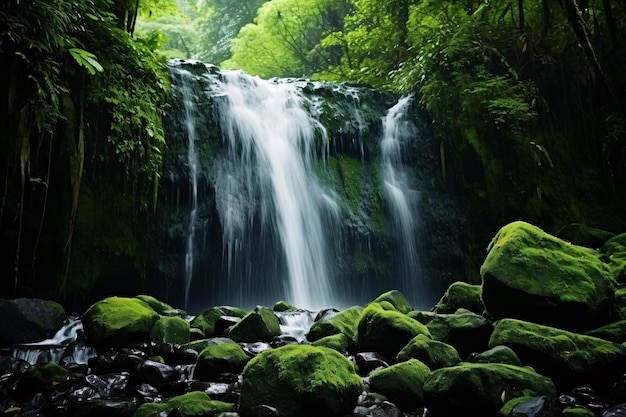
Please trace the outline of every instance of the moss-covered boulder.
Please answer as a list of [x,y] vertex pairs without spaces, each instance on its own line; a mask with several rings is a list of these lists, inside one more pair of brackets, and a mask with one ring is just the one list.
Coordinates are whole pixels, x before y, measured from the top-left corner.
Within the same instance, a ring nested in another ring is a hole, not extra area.
[[174,308],[168,304],[159,300],[152,296],[144,294],[141,294],[134,297],[148,304],[148,305],[155,311],[159,314],[162,314],[168,311],[174,311]]
[[479,363],[500,363],[518,366],[522,366],[521,361],[515,352],[510,347],[502,345],[497,345],[483,352],[475,352],[469,355],[467,359],[468,362]]
[[197,391],[174,397],[163,403],[144,403],[134,412],[133,417],[158,417],[166,415],[171,415],[172,411],[176,410],[176,416],[185,417],[214,417],[226,412],[232,412],[236,411],[236,405],[219,401],[211,400],[207,394],[203,392]]
[[616,290],[614,299],[613,314],[616,320],[626,320],[626,288],[620,288]]
[[453,314],[436,314],[430,317],[426,325],[433,339],[446,343],[455,347],[461,357],[464,358],[471,352],[487,350],[489,338],[493,329],[492,322],[483,316],[464,309],[459,309]]
[[622,343],[626,342],[626,320],[618,320],[620,321],[613,322],[596,329],[584,333],[587,335],[607,340],[617,343]]
[[190,326],[189,322],[179,317],[162,317],[157,320],[150,332],[150,336],[151,340],[161,342],[175,344],[184,344],[190,342]]
[[396,358],[397,362],[403,362],[412,359],[417,359],[422,362],[431,369],[453,366],[462,361],[456,349],[452,346],[441,341],[433,340],[425,335],[421,334],[412,339],[398,354]]
[[548,378],[528,368],[504,364],[484,364],[462,363],[453,367],[442,368],[431,372],[426,379],[423,388],[426,405],[435,415],[477,415],[495,415],[505,402],[515,398],[526,396],[540,396],[544,395],[552,397],[556,396],[556,389],[554,383]]
[[180,347],[183,349],[190,349],[194,350],[199,353],[205,349],[209,346],[227,343],[237,343],[230,338],[222,337],[213,337],[215,338],[201,339],[195,340],[185,344]]
[[205,338],[210,338],[216,336],[222,336],[226,328],[222,329],[218,324],[223,317],[232,317],[243,318],[246,314],[243,310],[236,308],[221,306],[216,306],[203,311],[199,314],[191,321],[190,326],[197,329],[201,330]]
[[378,352],[390,360],[394,359],[400,351],[411,339],[420,334],[430,337],[430,333],[427,327],[403,313],[392,308],[385,309],[384,303],[374,303],[367,306],[363,311],[360,318],[357,329],[357,345],[359,350],[364,351],[370,350]]
[[398,290],[390,290],[380,295],[371,302],[373,303],[388,302],[398,311],[405,314],[413,310],[413,309],[409,302],[406,298],[403,293]]
[[218,377],[223,373],[240,373],[246,364],[250,359],[241,346],[233,342],[234,343],[223,343],[210,345],[200,352],[196,364],[193,375],[195,379],[211,381]]
[[131,342],[148,340],[151,331],[159,316],[148,304],[136,298],[116,297],[108,297],[94,304],[88,308],[81,318],[87,340],[94,345],[106,345],[127,344]]
[[482,286],[459,281],[451,284],[442,297],[435,305],[431,311],[442,314],[453,313],[461,308],[468,310],[477,314],[482,314],[484,310],[484,306],[481,298],[482,292]]
[[22,398],[28,397],[30,395],[39,392],[49,392],[57,385],[66,381],[70,378],[70,372],[57,363],[50,361],[51,362],[36,363],[29,367],[19,378],[17,384],[17,395]]
[[277,336],[281,335],[280,322],[274,311],[266,307],[257,306],[254,310],[245,315],[241,320],[231,327],[227,336],[237,342],[257,342],[261,341],[268,342],[273,340]]
[[608,380],[619,375],[626,370],[626,348],[620,344],[590,336],[575,333],[547,326],[513,319],[503,319],[497,322],[489,343],[490,347],[505,345],[513,349],[517,354],[524,365],[530,365],[539,372],[551,378],[558,383],[583,383],[587,384]]
[[239,410],[241,417],[256,417],[255,411],[264,405],[273,407],[281,417],[292,417],[343,416],[352,412],[363,387],[363,382],[355,372],[354,365],[341,354],[331,349],[306,345],[288,345],[260,353],[247,364],[243,371]]
[[321,338],[311,343],[314,346],[321,346],[325,347],[330,348],[339,352],[339,353],[346,354],[348,350],[350,344],[347,337],[343,333],[339,333]]
[[488,246],[488,254],[480,270],[483,282],[482,297],[486,309],[495,319],[504,318],[516,318],[576,331],[591,329],[609,321],[615,288],[615,281],[611,276],[608,268],[600,259],[597,252],[591,249],[571,244],[546,233],[537,227],[521,221],[517,221],[504,226],[496,235]]
[[379,393],[383,395],[389,400],[405,411],[412,411],[424,405],[423,390],[424,382],[431,371],[428,366],[416,359],[411,359],[405,362],[399,363],[383,369],[375,371],[369,376],[370,388],[372,392]]
[[614,279],[621,283],[626,283],[626,233],[623,233],[608,240],[603,246],[602,251],[608,259],[609,268]]
[[0,344],[13,344],[37,342],[51,338],[62,326],[67,317],[64,308],[59,304],[53,301],[31,298],[19,298],[15,299],[0,299]]
[[354,347],[356,340],[358,324],[360,318],[363,311],[363,307],[357,306],[352,306],[340,312],[326,315],[321,319],[313,323],[306,336],[309,341],[313,342],[322,338],[340,333],[345,335],[349,343],[349,347]]

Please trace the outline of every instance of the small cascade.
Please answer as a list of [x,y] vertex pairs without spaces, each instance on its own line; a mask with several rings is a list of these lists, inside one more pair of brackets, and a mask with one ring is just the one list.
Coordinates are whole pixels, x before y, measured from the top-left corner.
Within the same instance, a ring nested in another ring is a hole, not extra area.
[[415,126],[407,117],[407,111],[413,99],[409,96],[405,96],[399,100],[397,104],[390,109],[383,120],[383,133],[381,143],[381,164],[385,195],[390,213],[390,221],[393,233],[397,238],[400,254],[397,259],[400,282],[400,288],[411,289],[415,294],[404,294],[411,299],[417,300],[427,309],[422,273],[419,256],[421,250],[418,239],[419,215],[418,206],[419,192],[412,186],[410,177],[403,163],[403,155],[410,141],[416,138],[418,132]]
[[[12,347],[11,356],[24,360],[31,364],[40,363],[51,361],[59,362],[68,352],[68,346],[77,340],[78,332],[82,332],[83,326],[82,321],[77,318],[68,318],[65,324],[57,332],[52,338],[37,342],[20,344]],[[89,347],[88,352],[84,351],[73,353],[73,361],[77,363],[86,363],[89,357],[95,356],[95,349]]]
[[304,310],[299,311],[274,312],[279,317],[281,332],[283,335],[287,335],[293,337],[301,343],[306,340],[306,336],[313,323],[317,313]]

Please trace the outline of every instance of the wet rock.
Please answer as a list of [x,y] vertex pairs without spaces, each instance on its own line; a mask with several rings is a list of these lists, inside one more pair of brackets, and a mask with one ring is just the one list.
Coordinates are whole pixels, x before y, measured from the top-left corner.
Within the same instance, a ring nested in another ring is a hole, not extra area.
[[158,362],[150,360],[144,360],[133,369],[130,374],[130,385],[137,385],[145,383],[158,387],[167,383],[178,381],[181,377],[181,372],[174,367]]
[[229,329],[228,336],[236,342],[270,342],[277,336],[281,336],[280,324],[279,320],[275,313],[270,309],[262,306],[258,306],[240,320],[237,324]]
[[528,399],[524,399],[516,404],[508,414],[504,414],[512,417],[558,417],[562,416],[561,410],[554,398],[543,396],[538,397],[533,397]]
[[90,398],[82,401],[72,402],[68,403],[68,415],[75,417],[132,417],[139,407],[139,403],[136,398],[121,399],[99,398]]
[[479,353],[474,352],[468,356],[467,360],[470,362],[479,363],[500,363],[521,366],[523,365],[517,355],[510,347],[502,345],[497,345],[483,352]]
[[357,338],[357,331],[359,320],[364,309],[359,306],[353,306],[340,312],[333,310],[325,310],[324,314],[319,313],[306,336],[307,340],[313,342],[325,337],[343,333],[347,339],[349,344],[348,348],[352,349],[355,347]]
[[359,375],[367,375],[373,371],[377,369],[384,368],[388,367],[390,363],[386,358],[379,353],[375,352],[360,352],[355,355],[355,361]]
[[602,417],[626,417],[626,403],[621,403],[611,407],[604,412],[602,413]]
[[194,378],[208,381],[213,380],[222,373],[238,373],[242,371],[245,365],[251,359],[237,343],[223,343],[209,346],[202,351],[199,355],[193,376]]
[[0,333],[0,344],[15,344],[37,342],[53,337],[62,326],[67,318],[64,308],[59,304],[53,301],[31,298],[18,298],[16,299],[0,299]]
[[95,389],[100,396],[109,397],[120,396],[124,394],[129,383],[130,377],[128,371],[116,374],[100,375],[92,374],[85,377],[87,384]]

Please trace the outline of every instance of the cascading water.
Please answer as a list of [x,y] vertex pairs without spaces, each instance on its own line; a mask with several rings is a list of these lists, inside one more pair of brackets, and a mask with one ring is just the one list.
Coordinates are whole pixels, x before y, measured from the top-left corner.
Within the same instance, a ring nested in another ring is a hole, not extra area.
[[[252,287],[253,293],[273,291],[275,296],[282,294],[293,304],[303,308],[312,308],[330,305],[335,301],[330,272],[327,230],[337,229],[339,225],[337,206],[329,192],[322,187],[313,172],[316,163],[315,130],[320,127],[303,108],[303,99],[293,84],[277,83],[255,78],[238,71],[223,71],[217,86],[225,95],[227,102],[219,107],[219,116],[228,151],[218,162],[215,182],[217,203],[223,229],[225,258],[229,268],[229,276],[233,275],[233,265],[247,264],[250,256],[270,256],[277,266],[284,262],[284,277],[265,277],[266,282],[256,282],[255,271],[250,271],[245,285]],[[255,251],[243,247],[243,240],[249,233],[257,220],[262,234],[277,237],[279,250],[273,256],[261,250]],[[317,137],[325,138],[321,131]],[[232,290],[242,293],[240,288]]]
[[[263,80],[238,71],[223,71],[197,62],[177,61],[170,64],[174,94],[168,132],[169,151],[164,157],[166,169],[161,181],[160,212],[161,243],[158,270],[162,272],[165,300],[174,305],[182,298],[188,311],[216,305],[233,305],[246,309],[283,300],[303,309],[314,310],[362,305],[388,289],[400,289],[415,307],[428,309],[440,291],[425,291],[424,277],[452,276],[439,259],[451,258],[451,250],[425,268],[419,256],[421,236],[428,236],[429,248],[449,249],[454,225],[442,210],[446,198],[432,198],[432,186],[437,166],[430,168],[421,161],[438,161],[437,149],[424,138],[411,119],[414,115],[408,96],[399,100],[387,93],[356,86],[288,79]],[[423,205],[433,205],[425,214],[429,220],[420,221],[418,213]],[[431,230],[446,232],[445,240],[435,237]],[[447,221],[445,225],[434,217],[441,212]],[[420,170],[421,180],[413,178],[414,169]],[[411,169],[404,165],[411,159]]]
[[390,108],[383,120],[383,133],[381,143],[381,164],[385,195],[389,208],[393,233],[398,239],[401,254],[398,258],[398,269],[402,288],[412,289],[416,294],[405,294],[425,308],[427,300],[419,257],[421,250],[418,239],[419,216],[418,203],[419,193],[411,184],[410,178],[402,162],[403,150],[417,135],[417,127],[407,119],[407,112],[412,99],[409,95],[400,99],[397,104]]

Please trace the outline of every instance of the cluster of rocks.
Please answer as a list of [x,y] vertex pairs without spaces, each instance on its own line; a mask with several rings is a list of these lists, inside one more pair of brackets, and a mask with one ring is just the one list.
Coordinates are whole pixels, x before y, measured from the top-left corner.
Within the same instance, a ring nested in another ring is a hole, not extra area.
[[469,415],[496,416],[626,416],[626,290],[619,285],[626,277],[626,234],[612,237],[597,250],[574,245],[521,221],[503,227],[491,242],[481,272],[482,284],[453,283],[431,311],[415,311],[400,291],[390,290],[363,306],[320,311],[302,339],[281,332],[281,321],[290,314],[313,314],[280,301],[271,308],[260,306],[249,312],[226,306],[215,306],[193,317],[145,294],[135,297],[110,297],[93,304],[80,318],[84,331],[64,349],[59,359],[30,363],[11,355],[15,345],[49,338],[66,320],[62,307],[53,302],[29,299],[0,301],[0,375],[0,409],[6,416],[218,416],[222,417],[299,416],[446,416]]

